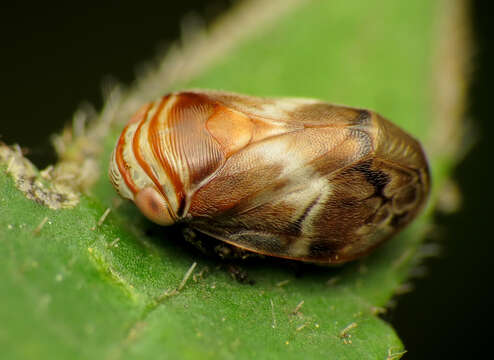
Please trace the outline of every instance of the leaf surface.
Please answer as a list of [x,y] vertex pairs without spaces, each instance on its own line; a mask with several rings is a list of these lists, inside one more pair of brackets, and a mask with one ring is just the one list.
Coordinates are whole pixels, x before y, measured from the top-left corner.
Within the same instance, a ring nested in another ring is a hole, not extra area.
[[[431,208],[408,228],[366,259],[336,268],[307,266],[267,260],[242,263],[241,268],[255,284],[243,284],[233,279],[226,263],[207,257],[185,244],[178,228],[159,228],[148,223],[130,203],[114,207],[116,195],[105,175],[111,151],[125,120],[118,117],[102,141],[104,149],[98,157],[102,175],[74,209],[51,210],[25,197],[16,187],[5,162],[0,168],[0,277],[2,285],[0,315],[0,342],[7,358],[133,359],[138,358],[186,359],[320,359],[395,359],[403,350],[403,345],[391,327],[377,316],[404,282],[417,260],[417,252],[431,221]],[[173,89],[196,88],[222,89],[258,95],[314,97],[337,103],[374,109],[399,125],[427,144],[431,142],[434,125],[432,95],[433,67],[432,50],[438,29],[439,7],[436,1],[420,0],[409,2],[381,0],[372,2],[326,1],[301,2],[299,6],[235,44],[233,48],[217,55],[209,66],[190,78],[158,90],[163,94]],[[453,154],[435,153],[430,158],[435,184],[441,186],[454,160]],[[97,223],[107,208],[113,208],[101,225]],[[186,274],[194,263],[193,273],[180,288]],[[44,226],[37,228],[46,217]]]

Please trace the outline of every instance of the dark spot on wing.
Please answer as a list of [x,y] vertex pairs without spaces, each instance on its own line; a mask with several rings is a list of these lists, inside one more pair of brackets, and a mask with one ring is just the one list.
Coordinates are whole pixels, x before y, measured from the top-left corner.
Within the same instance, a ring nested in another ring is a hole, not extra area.
[[372,160],[367,160],[357,165],[352,169],[354,169],[362,173],[365,177],[366,181],[370,183],[375,189],[375,195],[379,196],[386,200],[387,199],[384,194],[384,189],[390,181],[390,176],[379,170],[375,170],[371,168],[372,164]]
[[367,110],[359,110],[359,112],[357,116],[354,121],[355,124],[358,125],[368,125],[370,122],[371,117],[371,113]]

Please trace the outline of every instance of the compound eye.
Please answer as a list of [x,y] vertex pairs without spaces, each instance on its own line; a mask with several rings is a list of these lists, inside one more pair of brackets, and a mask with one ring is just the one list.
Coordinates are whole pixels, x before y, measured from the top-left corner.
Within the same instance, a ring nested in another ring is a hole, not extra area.
[[167,202],[163,196],[153,187],[146,187],[137,193],[134,199],[135,204],[146,217],[150,220],[160,225],[168,226],[174,223],[169,211]]

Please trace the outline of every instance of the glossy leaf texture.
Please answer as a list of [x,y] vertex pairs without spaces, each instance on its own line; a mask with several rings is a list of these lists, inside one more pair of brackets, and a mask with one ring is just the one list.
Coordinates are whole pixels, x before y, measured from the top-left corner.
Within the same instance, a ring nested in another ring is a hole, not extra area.
[[[239,263],[249,280],[246,284],[233,279],[230,263],[206,256],[185,243],[178,228],[160,228],[146,221],[129,202],[115,207],[116,195],[106,175],[111,151],[126,119],[121,119],[103,139],[104,149],[99,160],[102,175],[74,209],[50,210],[24,197],[6,171],[8,164],[0,165],[0,280],[2,284],[0,295],[0,341],[5,358],[135,359],[139,358],[186,359],[301,359],[397,359],[404,347],[391,327],[378,316],[407,279],[418,260],[418,251],[431,221],[431,210],[437,196],[432,197],[428,211],[403,232],[364,260],[336,268],[330,268],[257,260]],[[212,64],[190,79],[158,90],[163,94],[172,90],[198,87],[269,96],[304,96],[376,110],[422,140],[427,148],[433,138],[434,118],[432,86],[434,44],[441,7],[437,1],[420,0],[411,2],[381,0],[372,2],[326,1],[301,2],[296,11],[289,12],[217,56]],[[455,160],[453,153],[430,153],[435,190],[439,189]],[[100,226],[97,222],[108,207],[113,209]],[[183,279],[194,263],[192,274],[184,284]],[[46,218],[44,227],[36,228]]]

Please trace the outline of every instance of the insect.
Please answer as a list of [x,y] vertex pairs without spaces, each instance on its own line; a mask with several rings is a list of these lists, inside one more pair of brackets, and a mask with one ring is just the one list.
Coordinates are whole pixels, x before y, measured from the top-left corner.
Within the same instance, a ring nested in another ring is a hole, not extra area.
[[109,172],[112,183],[122,197],[132,200],[146,217],[157,224],[168,225],[180,221],[201,232],[245,250],[272,256],[316,263],[339,264],[364,256],[411,221],[424,205],[430,186],[430,177],[426,158],[419,141],[373,111],[334,105],[316,100],[296,98],[263,98],[224,92],[202,90],[172,93],[142,107],[126,125],[113,152]]

